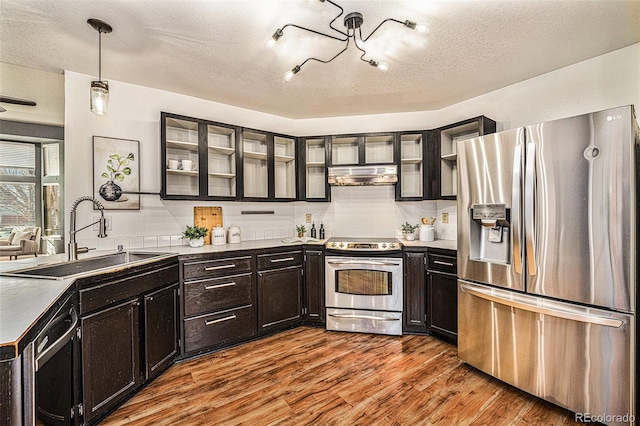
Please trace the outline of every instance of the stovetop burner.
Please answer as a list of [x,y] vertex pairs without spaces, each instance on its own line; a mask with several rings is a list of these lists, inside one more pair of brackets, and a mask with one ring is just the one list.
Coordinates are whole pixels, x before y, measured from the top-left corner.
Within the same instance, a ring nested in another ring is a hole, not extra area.
[[334,250],[359,251],[397,251],[401,249],[401,244],[396,239],[390,238],[362,238],[340,237],[335,237],[328,240],[325,244],[326,248]]

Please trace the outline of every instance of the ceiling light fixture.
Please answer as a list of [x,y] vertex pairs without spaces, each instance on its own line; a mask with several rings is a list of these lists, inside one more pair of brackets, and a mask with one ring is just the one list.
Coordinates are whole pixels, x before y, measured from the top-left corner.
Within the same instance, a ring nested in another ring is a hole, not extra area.
[[362,52],[360,59],[372,66],[382,71],[386,71],[390,68],[387,63],[372,59],[368,60],[363,58],[367,53],[363,45],[381,26],[387,22],[395,22],[401,24],[410,29],[422,32],[427,32],[427,25],[407,20],[403,21],[391,18],[384,19],[367,37],[363,38],[361,27],[363,23],[363,15],[358,12],[353,12],[346,15],[343,22],[346,28],[346,32],[334,27],[333,24],[344,12],[343,8],[331,0],[318,0],[329,3],[341,10],[340,13],[329,23],[329,27],[340,35],[331,35],[291,23],[286,24],[282,28],[278,28],[266,43],[269,48],[273,47],[282,38],[284,29],[288,27],[293,27],[345,43],[344,48],[328,60],[322,60],[311,56],[285,73],[285,81],[290,81],[301,69],[308,61],[315,61],[323,63],[329,63],[335,59],[348,49],[349,45],[352,39],[357,49]]
[[103,115],[107,113],[108,107],[109,94],[108,81],[101,81],[101,37],[103,33],[107,34],[112,32],[112,27],[105,22],[98,19],[91,18],[87,20],[87,23],[99,33],[99,76],[98,81],[92,81],[90,91],[90,101],[91,111],[96,114]]

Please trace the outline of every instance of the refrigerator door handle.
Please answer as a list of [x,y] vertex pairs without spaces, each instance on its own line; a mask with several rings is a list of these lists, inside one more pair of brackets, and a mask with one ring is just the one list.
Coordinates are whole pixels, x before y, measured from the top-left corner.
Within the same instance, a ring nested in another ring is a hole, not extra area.
[[501,297],[492,293],[491,290],[486,290],[461,283],[460,286],[461,291],[483,299],[511,307],[535,313],[543,314],[559,318],[610,327],[619,328],[624,325],[625,321],[583,313],[560,310],[516,300]]
[[536,265],[534,239],[534,224],[535,192],[535,166],[536,144],[532,142],[528,142],[526,153],[525,174],[524,205],[525,239],[525,243],[527,260],[527,267],[528,275],[532,276],[536,275]]
[[522,275],[522,267],[521,226],[521,212],[520,208],[522,201],[522,145],[520,142],[515,148],[513,169],[512,206],[512,225],[513,243],[512,247],[513,253],[513,261],[515,272]]

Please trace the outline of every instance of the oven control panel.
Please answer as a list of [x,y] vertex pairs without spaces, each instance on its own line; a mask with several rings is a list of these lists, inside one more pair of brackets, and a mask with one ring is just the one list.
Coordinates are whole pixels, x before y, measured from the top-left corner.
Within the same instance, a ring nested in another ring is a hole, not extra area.
[[344,250],[351,250],[356,251],[360,250],[367,251],[377,251],[400,250],[401,247],[399,243],[391,242],[359,242],[337,241],[331,241],[326,243],[326,247],[331,249]]

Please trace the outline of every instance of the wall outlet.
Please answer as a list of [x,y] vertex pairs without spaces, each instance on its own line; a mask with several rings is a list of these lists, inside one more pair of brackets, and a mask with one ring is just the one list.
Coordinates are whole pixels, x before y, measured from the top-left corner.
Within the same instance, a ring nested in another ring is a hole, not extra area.
[[442,215],[442,223],[449,223],[449,214],[445,212],[443,212]]
[[311,223],[312,221],[312,214],[306,214],[306,223]]
[[[106,228],[107,232],[112,230],[112,217],[105,214]],[[95,231],[99,231],[99,223],[95,223],[92,229]],[[95,222],[99,221],[100,217],[99,215],[94,215],[93,218],[93,222]]]

